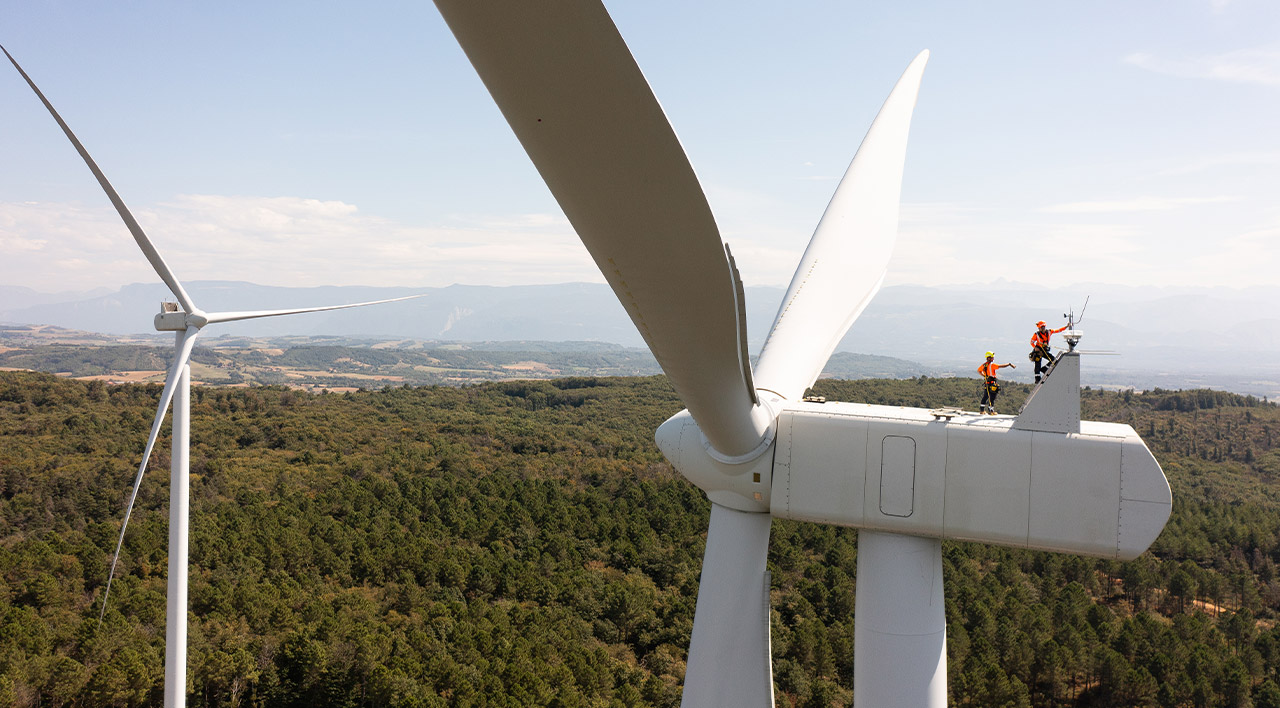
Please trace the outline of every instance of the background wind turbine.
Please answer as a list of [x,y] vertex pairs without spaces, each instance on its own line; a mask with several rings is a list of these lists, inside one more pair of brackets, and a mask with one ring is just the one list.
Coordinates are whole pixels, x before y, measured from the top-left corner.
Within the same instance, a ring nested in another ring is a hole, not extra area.
[[435,0],[443,17],[686,407],[657,430],[658,444],[675,468],[705,491],[713,503],[685,678],[684,706],[772,706],[767,538],[773,516],[860,527],[855,640],[855,703],[859,706],[946,706],[945,628],[940,538],[956,538],[1125,559],[1139,555],[1158,536],[1172,508],[1168,484],[1150,452],[1130,426],[1079,421],[1078,354],[1065,355],[1050,383],[1036,391],[1018,418],[851,404],[814,404],[801,401],[840,339],[879,289],[894,245],[907,136],[927,53],[912,62],[885,103],[839,185],[800,263],[753,373],[746,344],[743,286],[684,151],[613,22],[598,0],[532,3],[521,0]]
[[173,404],[166,624],[165,707],[184,706],[186,691],[186,643],[189,505],[189,440],[190,360],[196,340],[202,328],[210,324],[276,316],[351,308],[411,299],[415,296],[347,304],[293,309],[208,313],[197,307],[88,152],[37,86],[7,50],[0,46],[5,55],[26,81],[64,132],[100,184],[149,262],[177,299],[178,303],[164,303],[154,322],[157,331],[175,331],[175,350],[131,492],[110,568],[99,617],[102,622],[126,530],[142,480],[168,408]]

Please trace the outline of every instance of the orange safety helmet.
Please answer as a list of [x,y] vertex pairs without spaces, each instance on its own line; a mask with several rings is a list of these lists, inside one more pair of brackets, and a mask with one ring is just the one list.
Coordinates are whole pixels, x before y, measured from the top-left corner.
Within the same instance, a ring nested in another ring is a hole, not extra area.
[[1044,327],[1046,324],[1046,322],[1042,320],[1043,321],[1038,321],[1036,324],[1037,327]]

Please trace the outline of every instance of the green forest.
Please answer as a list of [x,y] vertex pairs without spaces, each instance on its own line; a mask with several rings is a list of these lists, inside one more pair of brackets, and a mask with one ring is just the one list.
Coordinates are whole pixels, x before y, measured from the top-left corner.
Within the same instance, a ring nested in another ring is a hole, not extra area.
[[[197,387],[192,392],[191,519],[188,702],[194,706],[678,706],[709,507],[703,494],[671,469],[652,442],[653,429],[682,407],[664,377],[574,378],[311,394],[279,386]],[[1272,403],[1214,391],[1083,392],[1084,417],[1127,423],[1143,435],[1170,479],[1175,498],[1172,519],[1149,553],[1125,563],[964,543],[944,543],[950,696],[953,706],[1280,706],[1280,410]],[[159,706],[162,701],[169,459],[163,436],[139,497],[102,625],[98,621],[107,570],[137,461],[161,390],[158,385],[110,385],[31,372],[0,372],[0,706]],[[852,700],[856,530],[774,520],[770,552],[773,668],[779,706],[849,705]],[[976,406],[977,380],[922,378],[819,382],[812,393],[833,399],[916,406]],[[1014,411],[1028,388],[1009,384],[1001,409]]]

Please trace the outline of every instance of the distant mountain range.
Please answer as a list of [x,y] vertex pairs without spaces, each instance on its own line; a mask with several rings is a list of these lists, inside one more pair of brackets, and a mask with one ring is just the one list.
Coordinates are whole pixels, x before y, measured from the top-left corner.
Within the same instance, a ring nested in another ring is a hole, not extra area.
[[[1055,289],[998,281],[988,286],[942,287],[886,286],[836,349],[918,362],[937,372],[969,376],[987,349],[1019,365],[1014,378],[1028,378],[1027,341],[1037,319],[1046,319],[1054,328],[1066,323],[1062,313],[1090,301],[1080,328],[1086,333],[1081,349],[1117,351],[1121,356],[1091,356],[1084,370],[1085,383],[1175,388],[1207,386],[1271,396],[1280,395],[1280,288],[1224,289],[1169,289],[1098,285]],[[470,342],[520,340],[603,342],[642,348],[643,342],[607,285],[582,283],[500,287],[454,285],[441,288],[367,287],[284,288],[225,281],[200,281],[186,284],[194,299],[207,310],[269,309],[331,304],[423,294],[421,299],[362,309],[239,323],[210,331],[208,335],[281,336],[341,335],[345,337]],[[110,334],[147,333],[160,301],[173,298],[159,283],[130,285],[113,292],[47,294],[10,286],[0,287],[0,322],[44,324]],[[747,287],[749,345],[757,352],[769,329],[785,290],[775,287]]]

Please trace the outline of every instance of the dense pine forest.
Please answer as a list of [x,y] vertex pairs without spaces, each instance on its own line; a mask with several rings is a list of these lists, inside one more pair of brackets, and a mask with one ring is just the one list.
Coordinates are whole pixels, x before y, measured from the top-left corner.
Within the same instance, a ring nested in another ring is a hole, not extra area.
[[[192,400],[189,704],[201,706],[677,706],[696,594],[708,508],[704,495],[672,470],[651,441],[655,426],[682,407],[662,377],[562,379],[314,394],[279,387],[195,388]],[[1162,463],[1175,494],[1174,516],[1150,552],[1130,564],[961,543],[944,543],[951,701],[956,706],[1280,706],[1280,409],[1262,400],[1209,391],[1126,393],[1084,391],[1084,416],[1134,425]],[[102,626],[98,624],[105,578],[127,494],[160,390],[156,385],[111,386],[27,372],[0,372],[0,706],[137,706],[162,704],[168,480],[165,438],[144,482]],[[851,698],[857,531],[775,520],[771,548],[774,672],[779,706],[849,705]],[[830,399],[906,405],[975,405],[976,380],[820,381],[814,392]],[[1014,410],[1027,389],[1013,385],[1001,409]]]

